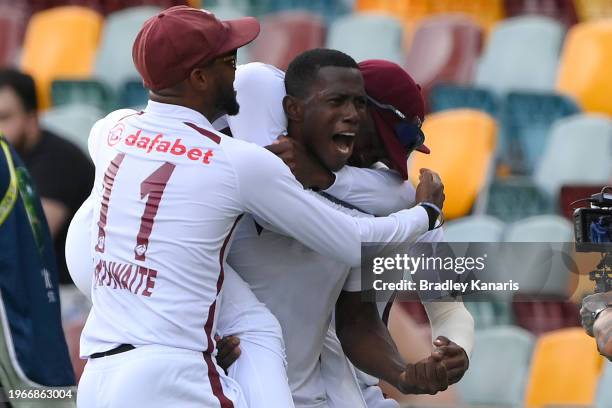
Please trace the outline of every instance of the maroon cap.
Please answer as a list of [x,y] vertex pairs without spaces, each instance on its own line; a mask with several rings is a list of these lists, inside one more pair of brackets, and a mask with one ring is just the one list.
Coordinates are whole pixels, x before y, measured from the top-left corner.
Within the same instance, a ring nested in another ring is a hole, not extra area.
[[183,6],[175,6],[163,11],[146,21],[135,39],[132,51],[133,61],[143,80],[146,87],[153,90],[163,89],[176,84],[187,78],[191,70],[198,65],[207,63],[219,56],[241,47],[253,41],[259,33],[260,27],[258,22],[253,16],[229,21],[220,21],[209,11]]
[[[382,60],[366,60],[358,64],[364,79],[365,90],[368,96],[380,104],[389,105],[397,109],[411,123],[416,117],[423,123],[425,106],[420,87],[405,70],[393,62]],[[407,179],[407,152],[395,132],[395,126],[403,120],[390,109],[382,109],[374,105],[369,111],[375,123],[379,136],[383,143],[393,166],[403,177]],[[431,152],[424,144],[415,149],[426,154]]]

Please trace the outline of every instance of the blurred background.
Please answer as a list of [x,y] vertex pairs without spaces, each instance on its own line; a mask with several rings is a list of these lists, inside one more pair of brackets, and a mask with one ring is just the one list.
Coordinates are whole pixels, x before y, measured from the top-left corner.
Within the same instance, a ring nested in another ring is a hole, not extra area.
[[[413,155],[409,172],[415,176],[421,166],[439,171],[445,184],[448,240],[460,242],[573,242],[572,202],[601,190],[612,178],[612,0],[205,0],[0,0],[0,66],[21,69],[35,78],[42,127],[66,139],[86,153],[89,130],[95,121],[118,107],[143,106],[148,98],[130,58],[132,42],[143,22],[164,8],[181,4],[209,9],[224,20],[252,14],[262,21],[262,33],[254,43],[239,52],[239,62],[260,61],[285,69],[294,56],[310,48],[327,47],[347,52],[358,61],[377,57],[400,63],[421,85],[429,113],[423,126],[432,155]],[[466,302],[477,323],[476,347],[468,374],[446,397],[407,402],[427,404],[534,407],[556,405],[612,407],[612,367],[597,354],[594,341],[580,329],[579,304],[583,296],[594,288],[587,275],[600,259],[598,253],[577,256],[578,270],[543,271],[548,290],[534,294],[527,287],[512,298],[492,298]],[[85,362],[78,361],[78,337],[89,307],[65,278],[62,295],[64,324],[77,375]],[[428,319],[419,303],[403,303],[400,309],[416,334],[427,336]]]

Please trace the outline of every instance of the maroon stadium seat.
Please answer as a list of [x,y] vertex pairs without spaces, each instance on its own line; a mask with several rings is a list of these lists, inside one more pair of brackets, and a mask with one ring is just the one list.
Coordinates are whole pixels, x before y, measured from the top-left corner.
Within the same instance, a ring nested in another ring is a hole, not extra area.
[[294,57],[306,50],[323,46],[325,38],[326,27],[321,17],[302,11],[295,12],[283,12],[265,17],[262,21],[260,35],[254,42],[251,49],[251,59],[273,65],[285,71],[289,63]]
[[577,15],[573,0],[505,0],[506,13],[507,17],[512,17],[520,15],[533,14],[537,14],[553,18],[563,24],[568,28],[577,22]]
[[440,83],[451,83],[467,85],[472,82],[478,58],[482,49],[483,33],[479,25],[468,17],[460,15],[439,15],[422,20],[415,32],[411,48],[406,59],[406,69],[422,87],[426,102],[429,92],[434,85]]
[[0,5],[0,67],[3,66],[15,65],[14,60],[23,39],[23,35],[25,27],[26,9],[3,2]]
[[601,192],[603,186],[585,185],[563,185],[560,191],[559,200],[559,205],[560,213],[571,221],[573,222],[573,215],[574,209],[587,206],[589,204],[585,201],[578,202],[573,205],[569,205],[579,199],[588,198],[593,194]]
[[516,295],[513,300],[514,323],[536,335],[542,334],[546,332],[569,327],[580,326],[579,306],[576,304],[558,297],[552,297],[548,298],[540,296]]

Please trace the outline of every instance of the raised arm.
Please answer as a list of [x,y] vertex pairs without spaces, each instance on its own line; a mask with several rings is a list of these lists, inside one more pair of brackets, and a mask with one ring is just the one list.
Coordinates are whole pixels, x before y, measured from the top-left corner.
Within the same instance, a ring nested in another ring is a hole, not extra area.
[[[249,147],[241,150],[233,159],[238,181],[238,188],[246,211],[273,225],[284,234],[294,237],[315,251],[352,266],[359,266],[361,259],[361,242],[411,242],[427,230],[436,214],[431,214],[431,209],[420,206],[407,210],[403,210],[388,217],[374,218],[354,218],[338,212],[306,193],[281,160],[268,151],[251,145],[244,145]],[[431,201],[439,204],[443,204],[443,188],[439,179],[434,173],[426,172],[416,194],[424,201]]]

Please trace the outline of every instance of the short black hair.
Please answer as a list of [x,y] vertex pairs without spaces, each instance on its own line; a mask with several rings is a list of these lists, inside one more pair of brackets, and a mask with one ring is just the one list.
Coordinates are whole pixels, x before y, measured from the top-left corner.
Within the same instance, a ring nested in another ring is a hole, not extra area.
[[0,89],[7,87],[11,88],[15,92],[22,103],[24,110],[29,113],[36,111],[38,108],[38,101],[36,91],[35,83],[32,77],[29,75],[20,71],[10,68],[0,69]]
[[318,69],[329,66],[360,69],[354,59],[348,55],[340,51],[331,49],[318,48],[306,51],[294,58],[289,65],[285,75],[285,86],[287,94],[293,96],[301,98],[306,96],[309,88],[317,78]]

